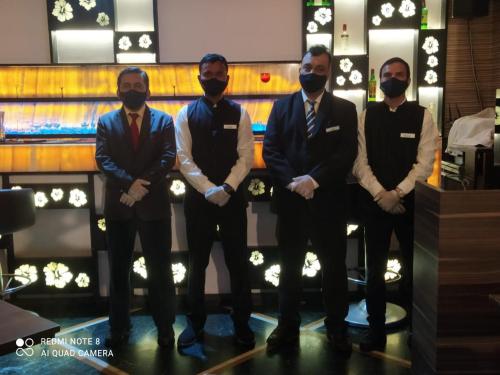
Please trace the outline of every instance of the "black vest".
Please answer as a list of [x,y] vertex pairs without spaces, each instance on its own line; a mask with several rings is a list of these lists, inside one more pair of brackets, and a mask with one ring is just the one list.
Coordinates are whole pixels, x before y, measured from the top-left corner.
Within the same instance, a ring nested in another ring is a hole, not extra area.
[[368,162],[376,178],[386,190],[392,190],[407,176],[416,161],[425,108],[414,102],[406,102],[397,108],[396,112],[391,112],[388,105],[382,102],[367,109],[365,120],[365,133]]
[[237,148],[238,140],[238,131],[241,115],[241,106],[234,102],[223,98],[215,106],[204,97],[202,97],[188,105],[187,115],[192,141],[192,152],[193,160],[203,173],[212,182],[217,185],[221,185],[229,174],[231,169],[235,164],[238,158]]

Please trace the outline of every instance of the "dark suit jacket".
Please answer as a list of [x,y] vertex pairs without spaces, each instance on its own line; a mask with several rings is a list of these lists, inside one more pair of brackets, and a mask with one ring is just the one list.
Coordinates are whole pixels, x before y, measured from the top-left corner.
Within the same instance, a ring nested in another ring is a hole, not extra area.
[[[139,146],[137,152],[133,150],[130,127],[124,109],[110,112],[102,116],[98,123],[96,141],[96,160],[98,167],[106,177],[105,206],[104,210],[106,218],[113,220],[124,220],[133,218],[135,213],[139,219],[147,221],[163,219],[170,217],[170,208],[166,176],[175,163],[176,153],[174,126],[172,117],[165,113],[146,106],[140,132]],[[141,201],[137,202],[130,208],[119,202],[122,192],[127,192],[136,178],[141,178],[152,182],[148,187],[149,192]]]
[[296,208],[294,204],[304,199],[297,194],[289,191],[285,187],[293,181],[293,177],[308,174],[316,180],[320,187],[315,190],[313,199],[306,202],[321,214],[329,215],[335,207],[346,203],[335,199],[336,194],[342,201],[346,185],[346,178],[351,168],[357,154],[357,116],[354,104],[325,92],[319,105],[313,136],[309,140],[307,136],[304,103],[300,91],[275,102],[269,118],[263,145],[263,158],[273,180],[275,198],[278,210],[283,210],[291,212]]

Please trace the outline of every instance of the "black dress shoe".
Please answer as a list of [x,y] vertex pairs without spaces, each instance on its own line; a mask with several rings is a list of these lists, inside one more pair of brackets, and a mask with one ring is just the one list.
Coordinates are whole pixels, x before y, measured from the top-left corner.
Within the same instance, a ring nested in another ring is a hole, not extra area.
[[105,342],[104,343],[106,347],[111,347],[109,348],[115,347],[115,348],[126,343],[127,343],[130,333],[129,331],[124,331],[122,332],[110,332],[109,335],[105,338]]
[[370,351],[381,351],[385,350],[386,343],[387,341],[386,334],[384,330],[375,330],[370,328],[367,333],[362,339],[359,345],[361,351],[367,352]]
[[267,352],[275,352],[280,350],[293,348],[298,347],[299,343],[299,328],[293,328],[282,325],[278,325],[273,331],[270,335],[267,340]]
[[239,325],[235,325],[235,334],[234,339],[236,344],[246,348],[253,348],[255,345],[255,337],[254,333],[250,328],[248,324],[237,324]]
[[164,349],[169,349],[173,348],[175,341],[175,337],[173,329],[170,328],[170,329],[165,332],[159,332],[158,335],[157,341],[159,346]]
[[195,330],[191,324],[188,324],[188,325],[179,336],[178,338],[177,345],[180,349],[188,347],[194,345],[197,341],[201,341],[203,338],[203,333],[204,335],[203,329],[201,329]]
[[352,343],[348,334],[346,330],[339,332],[327,332],[327,338],[330,344],[335,351],[340,354],[347,356],[351,355],[352,351]]

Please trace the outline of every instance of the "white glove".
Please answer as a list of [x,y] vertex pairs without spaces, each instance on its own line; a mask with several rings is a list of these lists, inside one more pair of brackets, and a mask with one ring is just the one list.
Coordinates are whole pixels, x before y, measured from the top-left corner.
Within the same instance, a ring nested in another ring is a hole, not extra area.
[[130,196],[136,201],[140,201],[148,192],[149,194],[149,190],[144,187],[150,185],[150,182],[146,180],[140,179],[136,179],[132,184],[129,189],[128,194]]
[[399,195],[396,190],[386,191],[387,190],[382,190],[374,197],[374,201],[378,204],[381,209],[387,212],[389,212],[400,203],[400,199]]
[[308,199],[312,199],[314,195],[315,186],[314,181],[309,175],[296,176],[298,177],[293,178],[293,182],[291,188],[291,190],[302,196],[303,198]]
[[127,205],[125,206],[131,207],[135,204],[136,200],[126,193],[122,193],[121,198],[120,196],[120,201],[121,203]]
[[219,206],[220,207],[224,206],[229,200],[230,199],[230,195],[223,190],[225,189],[221,186],[216,186],[208,189],[205,194],[205,198],[210,202]]

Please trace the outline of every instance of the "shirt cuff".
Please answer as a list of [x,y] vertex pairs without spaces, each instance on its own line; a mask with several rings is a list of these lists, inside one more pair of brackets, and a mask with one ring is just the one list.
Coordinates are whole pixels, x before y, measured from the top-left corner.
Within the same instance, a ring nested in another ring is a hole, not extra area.
[[397,187],[402,191],[404,195],[406,195],[414,189],[414,183],[406,179],[404,179]]
[[374,183],[370,185],[367,189],[372,196],[374,197],[381,191],[386,189],[377,181],[374,182]]

